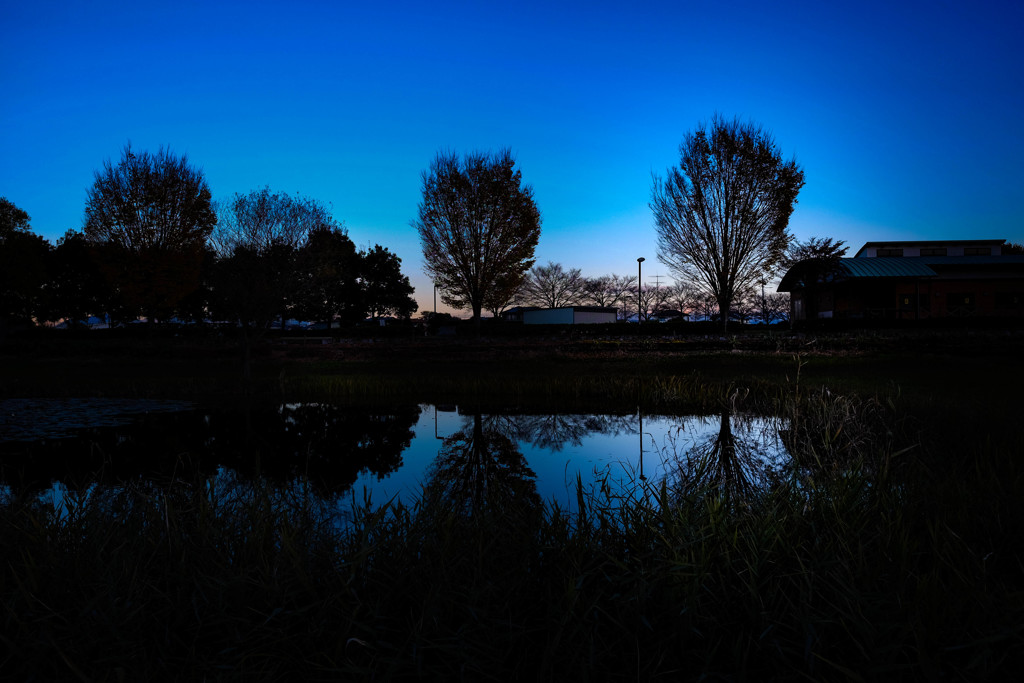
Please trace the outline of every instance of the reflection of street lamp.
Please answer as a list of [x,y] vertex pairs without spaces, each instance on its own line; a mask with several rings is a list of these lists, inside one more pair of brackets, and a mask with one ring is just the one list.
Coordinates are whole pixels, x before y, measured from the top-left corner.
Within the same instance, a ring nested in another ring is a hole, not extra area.
[[642,409],[638,408],[640,441],[640,459],[639,463],[640,471],[640,481],[646,481],[643,466],[643,438],[642,415]]
[[638,324],[641,320],[642,296],[642,264],[645,260],[644,256],[637,259],[638,265]]
[[434,407],[435,421],[435,439],[444,440],[444,437],[438,436],[438,428],[437,407],[435,403]]

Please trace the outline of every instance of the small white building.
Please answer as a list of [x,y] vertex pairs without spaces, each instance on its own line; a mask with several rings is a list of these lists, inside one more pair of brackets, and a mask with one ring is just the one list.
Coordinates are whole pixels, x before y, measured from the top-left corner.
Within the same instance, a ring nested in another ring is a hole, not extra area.
[[573,306],[547,309],[523,310],[522,315],[523,323],[532,325],[543,324],[560,324],[564,325],[577,324],[592,324],[615,323],[617,318],[617,309],[609,307],[587,306]]

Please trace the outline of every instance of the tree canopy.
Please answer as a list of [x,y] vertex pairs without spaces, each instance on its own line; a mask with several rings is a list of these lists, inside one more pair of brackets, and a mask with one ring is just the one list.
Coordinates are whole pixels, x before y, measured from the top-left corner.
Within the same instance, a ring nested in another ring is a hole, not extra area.
[[209,241],[219,256],[230,256],[236,248],[241,247],[259,253],[266,253],[276,246],[286,246],[296,250],[305,244],[308,235],[315,229],[339,227],[326,206],[314,199],[273,192],[267,187],[244,194],[237,194],[230,200],[218,205],[218,224]]
[[130,311],[144,313],[151,318],[170,314],[179,302],[198,287],[203,247],[216,222],[209,189],[202,172],[189,164],[186,156],[177,156],[162,146],[155,155],[148,152],[134,153],[129,145],[124,148],[121,159],[115,166],[109,159],[95,175],[94,183],[87,193],[84,233],[89,242],[99,247],[104,271]]
[[376,244],[372,249],[361,252],[361,277],[365,310],[370,316],[375,318],[385,315],[392,315],[402,318],[408,318],[417,310],[418,305],[412,297],[414,289],[410,283],[409,278],[401,273],[401,259],[387,249]]
[[115,165],[108,159],[100,171],[95,172],[94,183],[88,191],[85,213],[85,236],[94,242],[105,242],[136,253],[148,249],[178,250],[203,246],[217,221],[211,203],[211,194],[203,173],[189,164],[186,156],[177,156],[162,146],[155,155],[148,152],[134,153],[129,145],[123,149],[121,160]]
[[419,205],[418,218],[413,223],[420,235],[427,274],[437,286],[445,303],[456,308],[469,307],[479,322],[483,306],[501,297],[495,295],[499,291],[513,292],[522,281],[523,275],[534,263],[534,252],[540,236],[541,220],[530,185],[522,185],[521,175],[509,150],[503,150],[495,154],[474,152],[460,158],[454,153],[439,153],[422,177],[422,201]]
[[0,197],[0,242],[15,232],[29,232],[30,218],[28,213],[18,207],[5,197]]
[[651,205],[657,230],[659,259],[683,279],[689,279],[716,299],[725,325],[729,318],[729,309],[734,299],[783,259],[790,237],[786,228],[804,181],[803,172],[795,160],[784,161],[772,135],[756,124],[724,119],[716,114],[709,125],[701,124],[693,131],[686,134],[680,146],[680,164],[668,170],[667,179],[654,178]]

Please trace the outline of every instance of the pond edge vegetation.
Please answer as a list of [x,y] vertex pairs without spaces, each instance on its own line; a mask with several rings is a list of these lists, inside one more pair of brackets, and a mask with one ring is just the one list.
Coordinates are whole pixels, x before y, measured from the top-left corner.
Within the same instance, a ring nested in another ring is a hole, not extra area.
[[[4,569],[3,668],[21,679],[76,676],[84,680],[317,680],[402,678],[580,680],[669,678],[675,680],[998,680],[1024,663],[1024,596],[1018,539],[1023,536],[1021,434],[997,425],[1007,413],[1005,390],[989,382],[992,393],[964,407],[961,396],[935,397],[927,377],[909,369],[903,384],[864,384],[855,369],[887,361],[799,356],[742,359],[726,354],[674,365],[671,372],[630,376],[628,369],[582,375],[478,377],[467,372],[440,390],[482,402],[594,400],[635,405],[736,410],[788,416],[793,422],[786,446],[801,453],[810,475],[740,501],[717,487],[680,491],[640,483],[627,495],[578,484],[575,512],[499,499],[469,516],[441,498],[425,495],[415,503],[352,501],[352,517],[345,526],[302,487],[281,491],[252,480],[218,492],[181,470],[162,485],[137,483],[84,495],[62,515],[14,495],[0,510],[0,543],[10,551]],[[393,398],[403,395],[397,372],[313,365],[273,377],[281,394]],[[974,430],[952,427],[953,411]]]

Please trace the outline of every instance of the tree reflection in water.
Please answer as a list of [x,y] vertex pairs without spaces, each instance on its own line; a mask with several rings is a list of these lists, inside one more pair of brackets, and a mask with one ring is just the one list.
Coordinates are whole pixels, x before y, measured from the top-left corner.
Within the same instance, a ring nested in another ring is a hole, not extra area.
[[[739,504],[752,500],[775,485],[784,475],[788,459],[774,431],[773,423],[724,410],[717,417],[720,428],[711,437],[694,443],[680,453],[678,436],[671,444],[673,466],[666,478],[667,487],[677,499],[701,494],[717,494],[730,503]],[[709,425],[714,418],[698,418],[701,424]]]
[[276,406],[246,406],[238,410],[191,410],[162,414],[147,414],[132,422],[79,430],[74,438],[0,443],[0,479],[20,491],[42,491],[61,481],[63,488],[88,489],[95,484],[152,479],[160,482],[169,476],[220,477],[225,467],[238,473],[240,480],[267,478],[288,488],[298,482],[325,496],[348,491],[363,472],[383,479],[402,465],[402,455],[414,438],[413,428],[422,410],[416,405],[396,406],[384,413],[320,403],[299,403]]
[[472,424],[446,438],[429,472],[425,489],[428,500],[449,505],[461,515],[472,516],[487,511],[526,513],[538,509],[541,501],[536,486],[535,475],[511,438],[491,427],[485,427],[485,418],[478,413],[472,416]]
[[[402,454],[409,447],[414,436],[413,428],[420,414],[419,406],[414,405],[392,408],[386,415],[324,403],[294,403],[279,406],[275,411],[246,413],[245,443],[239,442],[230,431],[215,429],[218,438],[227,440],[224,444],[210,443],[211,451],[218,453],[220,461],[231,465],[247,476],[265,476],[284,481],[302,479],[323,495],[348,490],[362,473],[374,474],[379,481],[402,466]],[[219,414],[214,420],[227,418]]]
[[635,432],[635,415],[556,414],[526,415],[504,415],[492,414],[483,416],[485,429],[501,434],[512,440],[528,443],[533,447],[554,452],[560,452],[567,444],[576,447],[582,445],[583,439],[593,434],[616,435]]

